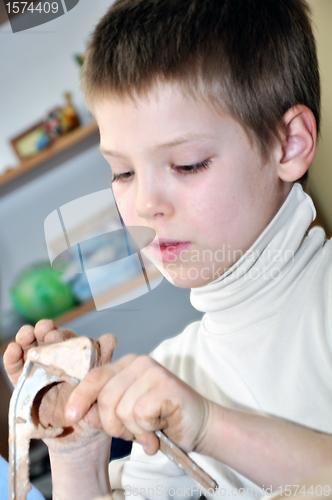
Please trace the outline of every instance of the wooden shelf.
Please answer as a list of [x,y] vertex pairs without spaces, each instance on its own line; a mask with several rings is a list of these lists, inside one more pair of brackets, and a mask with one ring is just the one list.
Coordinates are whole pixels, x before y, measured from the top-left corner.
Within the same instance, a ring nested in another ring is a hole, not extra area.
[[39,153],[24,161],[16,167],[10,169],[0,176],[0,186],[6,184],[41,165],[60,153],[81,142],[88,137],[98,132],[98,128],[97,123],[93,122],[83,126],[82,126],[56,139],[47,147]]

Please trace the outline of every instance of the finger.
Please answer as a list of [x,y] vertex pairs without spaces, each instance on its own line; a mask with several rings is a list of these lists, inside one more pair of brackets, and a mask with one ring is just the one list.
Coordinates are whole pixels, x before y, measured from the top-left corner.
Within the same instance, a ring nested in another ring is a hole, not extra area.
[[134,416],[138,425],[145,431],[150,431],[160,429],[165,429],[168,437],[183,449],[188,452],[193,450],[200,441],[205,432],[209,413],[209,405],[206,399],[181,380],[173,375],[165,380],[161,380],[159,384],[152,388],[150,392],[143,395],[136,404],[134,411]]
[[[170,400],[165,400],[164,388],[160,385],[164,385],[162,381],[161,384],[158,384],[139,398],[134,408],[133,414],[137,430],[132,430],[136,428],[130,423],[125,425],[134,432],[135,440],[142,445],[145,452],[150,455],[154,455],[160,449],[160,443],[154,431],[170,427],[174,424],[176,429],[180,425],[180,436],[182,435],[181,416],[177,410],[177,406]],[[175,414],[175,418],[171,419]],[[173,420],[172,424],[169,420]]]
[[[154,455],[159,449],[159,440],[153,430],[164,428],[167,424],[166,420],[160,418],[161,412],[160,405],[154,405],[154,412],[151,416],[149,411],[145,411],[144,405],[139,404],[143,398],[147,403],[157,395],[163,400],[164,398],[164,390],[159,388],[167,376],[158,364],[153,364],[144,369],[145,360],[141,358],[137,359],[136,366],[131,366],[127,368],[126,377],[123,377],[124,373],[114,377],[110,383],[105,385],[100,394],[98,400],[101,422],[104,430],[108,433],[114,436],[126,439],[125,435],[131,435],[133,440],[141,444],[147,454]],[[119,397],[114,390],[116,388],[120,393],[120,389],[124,393],[122,397]],[[134,368],[136,379],[134,382],[131,376]],[[137,367],[140,362],[141,373],[138,376]],[[127,386],[126,390],[123,389],[126,384]],[[102,409],[103,405],[105,408],[104,412]]]
[[11,382],[15,385],[17,381],[23,367],[24,363],[24,353],[22,347],[17,343],[13,342],[8,345],[3,357],[5,369],[9,378],[10,378]]
[[[146,453],[151,454],[155,454],[159,448],[159,441],[153,431],[144,429],[146,426],[141,426],[139,421],[135,417],[135,406],[139,398],[136,391],[138,388],[140,393],[146,391],[148,388],[149,384],[141,384],[141,379],[130,387],[130,396],[127,392],[124,398],[120,400],[119,404],[112,413],[112,409],[108,408],[108,412],[106,414],[101,411],[101,422],[105,431],[117,437],[122,437],[125,431],[133,436],[134,440],[142,445]],[[156,425],[155,428],[161,428],[161,425]],[[151,391],[149,391],[143,395],[150,394]],[[132,399],[131,395],[135,395]]]
[[[139,361],[141,365],[139,375],[135,366],[135,373],[133,374],[133,369],[129,369],[125,381],[121,383],[122,387],[126,382],[127,386],[122,388],[122,396],[120,392],[118,397],[113,387],[106,386],[103,390],[108,390],[109,394],[104,399],[111,413],[114,407],[115,414],[123,423],[128,430],[135,435],[138,440],[140,435],[146,431],[152,431],[161,427],[147,428],[145,420],[150,416],[144,409],[137,405],[140,399],[144,396],[149,402],[151,391],[161,386],[160,382],[166,378],[163,368],[156,364],[149,364],[140,358]],[[115,378],[112,385],[116,385],[118,392],[119,381]],[[164,392],[161,388],[162,397],[164,399]],[[137,414],[136,407],[141,411]],[[146,427],[142,427],[142,421]],[[110,415],[108,419],[110,422]]]
[[97,407],[97,403],[94,403],[87,413],[84,417],[84,421],[89,424],[89,426],[93,427],[95,429],[99,430],[103,430],[99,416],[98,410]]
[[32,347],[33,347],[37,345],[37,341],[35,335],[34,327],[30,325],[25,325],[20,328],[20,329],[16,335],[15,339],[17,343],[21,346],[24,352],[25,352]]
[[34,332],[39,346],[45,343],[54,343],[63,341],[72,338],[77,336],[73,331],[69,330],[64,330],[58,329],[54,322],[51,320],[40,320],[35,326]]
[[161,368],[152,358],[145,356],[140,356],[135,359],[120,372],[107,382],[101,390],[98,397],[98,406],[101,420],[104,430],[110,435],[124,438],[124,432],[129,433],[137,438],[142,435],[142,430],[137,424],[133,415],[133,410],[137,400],[155,384],[158,374],[156,373],[151,377],[146,375],[151,367],[155,371]]
[[101,363],[104,364],[109,363],[111,360],[115,349],[117,344],[117,339],[114,335],[110,334],[106,334],[102,336],[101,336],[98,341],[100,346],[101,356]]
[[69,330],[63,330],[55,329],[46,333],[44,337],[44,342],[48,344],[51,343],[56,343],[68,340],[69,339],[74,338],[77,336],[76,335],[73,331]]
[[36,338],[38,342],[38,345],[42,345],[45,341],[45,337],[47,333],[53,330],[56,330],[57,328],[55,324],[52,320],[44,319],[37,322],[34,329]]
[[107,364],[101,367],[91,370],[74,390],[70,397],[65,410],[67,419],[72,422],[77,422],[86,414],[90,407],[97,399],[98,395],[105,384],[124,368],[129,363],[137,356],[129,355],[112,364]]
[[160,447],[160,443],[158,438],[154,432],[143,432],[145,433],[141,434],[139,438],[137,438],[137,442],[138,442],[142,445],[145,452],[149,455],[153,455],[157,453]]
[[103,430],[97,407],[97,403],[94,403],[91,407],[87,413],[84,418],[84,421],[88,423],[89,425],[95,429],[99,430]]
[[136,403],[134,411],[134,416],[137,423],[144,431],[154,431],[158,429],[164,429],[169,426],[173,428],[180,426],[182,407],[185,400],[185,396],[180,387],[181,381],[174,379],[165,377],[159,379],[158,383],[153,386],[150,391],[143,394]]

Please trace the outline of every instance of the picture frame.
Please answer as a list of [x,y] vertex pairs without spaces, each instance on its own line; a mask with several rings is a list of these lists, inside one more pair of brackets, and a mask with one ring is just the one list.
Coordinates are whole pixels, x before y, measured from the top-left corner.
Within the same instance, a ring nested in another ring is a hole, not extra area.
[[40,121],[14,138],[10,139],[10,142],[14,150],[20,161],[23,161],[27,159],[36,154],[49,145],[50,139],[46,129],[44,121]]

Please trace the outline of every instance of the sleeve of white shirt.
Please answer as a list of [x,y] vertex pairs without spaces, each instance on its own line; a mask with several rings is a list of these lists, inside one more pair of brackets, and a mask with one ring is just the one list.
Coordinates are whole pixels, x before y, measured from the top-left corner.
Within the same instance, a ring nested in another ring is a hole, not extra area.
[[[0,456],[0,500],[8,500],[9,496],[9,466],[7,462],[4,458]],[[43,496],[36,488],[32,487],[31,491],[27,494],[27,500],[45,500]]]

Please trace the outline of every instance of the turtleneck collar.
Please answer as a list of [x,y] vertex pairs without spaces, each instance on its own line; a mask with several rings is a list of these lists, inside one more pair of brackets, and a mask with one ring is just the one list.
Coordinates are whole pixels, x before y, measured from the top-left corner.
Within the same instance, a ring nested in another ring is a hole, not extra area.
[[295,183],[284,203],[270,223],[247,252],[230,268],[221,276],[209,284],[191,290],[191,303],[196,309],[207,313],[204,318],[204,324],[211,333],[228,333],[242,328],[252,322],[272,314],[281,304],[291,284],[301,273],[308,263],[323,245],[325,240],[325,235],[323,231],[318,229],[307,234],[308,228],[316,216],[316,211],[311,199],[303,190],[300,184]]

